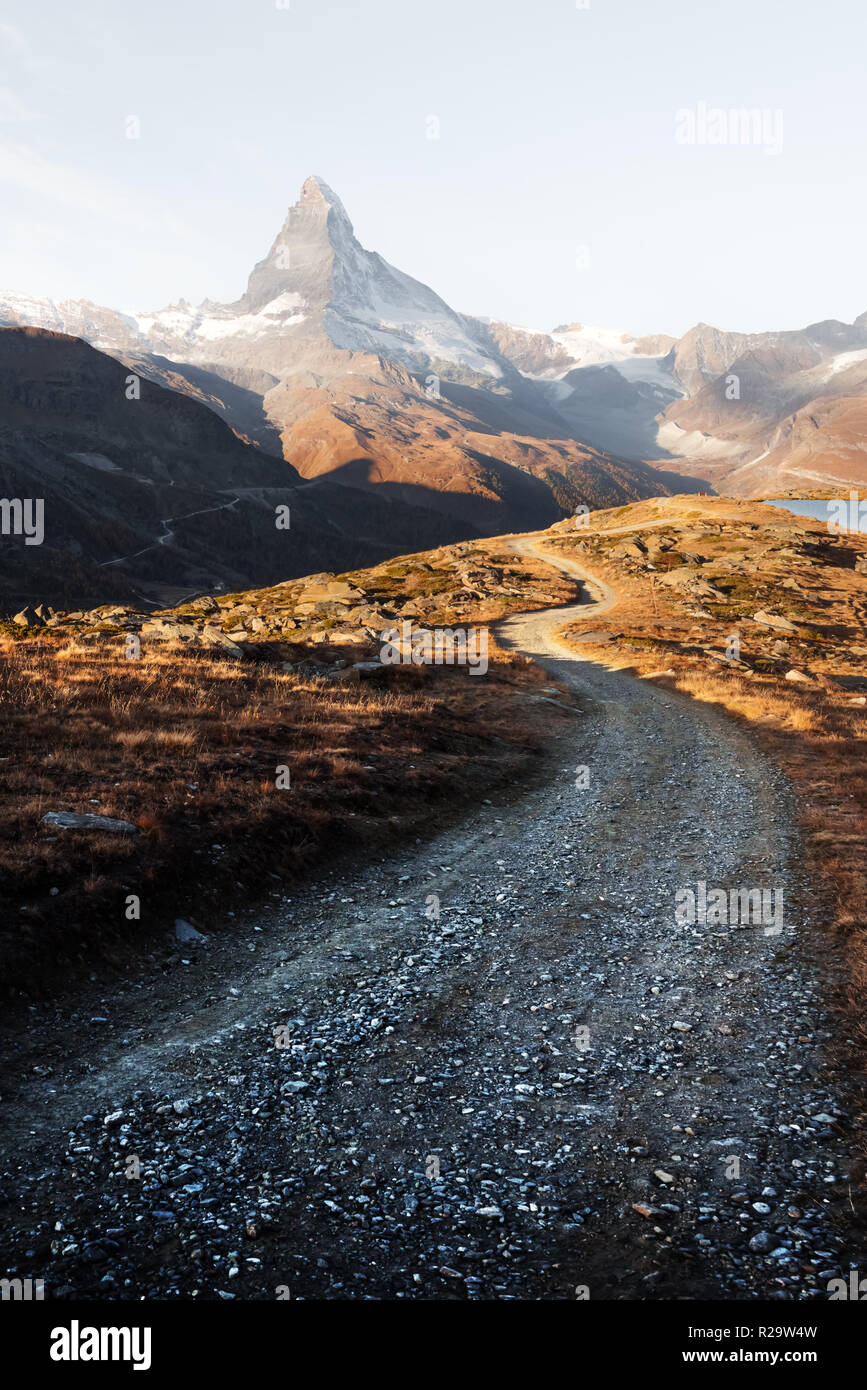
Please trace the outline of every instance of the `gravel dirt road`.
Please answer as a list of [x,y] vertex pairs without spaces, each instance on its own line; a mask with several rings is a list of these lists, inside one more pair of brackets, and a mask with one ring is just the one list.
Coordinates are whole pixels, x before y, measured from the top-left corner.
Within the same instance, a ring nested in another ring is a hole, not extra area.
[[[239,914],[237,932],[188,946],[172,978],[134,979],[64,1009],[34,1009],[32,1029],[6,1035],[3,1239],[5,1272],[46,1279],[46,1297],[159,1298],[652,1299],[827,1298],[827,1281],[857,1264],[849,1174],[852,1099],[837,1091],[830,1049],[834,974],[800,874],[790,787],[744,732],[711,708],[578,657],[555,638],[572,609],[512,617],[499,627],[500,640],[543,663],[561,690],[562,730],[535,783],[482,806],[455,827],[360,870],[340,870],[267,913]],[[782,928],[677,922],[675,894],[703,880],[715,888],[783,888]],[[552,559],[588,584],[582,618],[605,611],[617,595],[577,567]]]

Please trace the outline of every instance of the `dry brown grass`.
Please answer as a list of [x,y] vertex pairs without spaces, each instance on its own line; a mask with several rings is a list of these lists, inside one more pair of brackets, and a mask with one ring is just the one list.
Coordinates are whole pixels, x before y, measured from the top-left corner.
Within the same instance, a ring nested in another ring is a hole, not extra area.
[[[521,700],[521,720],[515,720],[515,692],[544,678],[525,662],[494,650],[488,675],[474,678],[461,668],[389,668],[383,688],[307,678],[265,664],[218,659],[198,649],[149,648],[138,661],[126,661],[114,639],[60,646],[48,636],[0,648],[2,880],[0,959],[5,987],[38,988],[52,971],[99,958],[116,961],[176,916],[194,916],[209,925],[240,884],[249,898],[341,851],[377,845],[416,830],[529,768],[550,717],[546,706]],[[40,823],[46,811],[91,812],[137,824],[137,835],[52,830]],[[125,919],[127,894],[141,897],[141,921]],[[277,767],[289,766],[291,789],[277,789]]]

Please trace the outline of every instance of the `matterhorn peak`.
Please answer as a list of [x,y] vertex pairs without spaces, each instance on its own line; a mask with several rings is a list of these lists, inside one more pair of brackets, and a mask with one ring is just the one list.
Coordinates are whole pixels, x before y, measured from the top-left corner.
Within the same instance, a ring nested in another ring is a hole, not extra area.
[[340,199],[320,176],[310,175],[303,183],[298,200],[289,208],[282,226],[265,259],[256,265],[249,279],[247,291],[241,303],[246,310],[255,312],[286,292],[300,295],[309,308],[323,309],[331,295],[332,270],[337,248],[344,254],[354,249],[356,245],[351,223]]
[[335,207],[344,211],[341,201],[327,183],[320,176],[312,175],[304,180],[297,206],[309,206],[313,204],[324,204],[329,207]]
[[310,175],[303,183],[298,201],[289,209],[284,230],[293,221],[293,214],[320,216],[328,226],[340,225],[351,237],[353,233],[352,225],[342,201],[329,185],[320,176]]
[[303,336],[308,342],[318,335],[332,348],[390,356],[409,368],[428,367],[433,361],[458,362],[463,367],[494,378],[503,374],[501,365],[476,341],[464,320],[427,286],[400,271],[359,243],[341,200],[320,175],[305,178],[297,202],[291,206],[267,256],[255,266],[249,278],[246,294],[232,307],[234,313],[255,318],[249,330],[277,326],[281,335]]

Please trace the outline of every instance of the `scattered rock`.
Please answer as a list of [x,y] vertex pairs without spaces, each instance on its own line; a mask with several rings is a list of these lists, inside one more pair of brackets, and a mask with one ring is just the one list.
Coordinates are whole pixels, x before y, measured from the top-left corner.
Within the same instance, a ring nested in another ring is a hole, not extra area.
[[199,941],[207,939],[205,935],[200,932],[189,922],[184,919],[176,919],[174,923],[174,932],[176,939],[182,942],[190,942]]
[[238,659],[243,659],[244,653],[234,640],[221,630],[211,625],[206,624],[201,633],[201,640],[205,645],[218,648],[225,655]]
[[26,627],[31,626],[41,626],[45,620],[37,615],[37,610],[33,607],[28,605],[13,616],[12,622],[17,625]]
[[760,610],[753,615],[753,621],[761,625],[767,626],[792,633],[796,632],[796,625],[784,618],[780,615],[772,613],[766,610]]

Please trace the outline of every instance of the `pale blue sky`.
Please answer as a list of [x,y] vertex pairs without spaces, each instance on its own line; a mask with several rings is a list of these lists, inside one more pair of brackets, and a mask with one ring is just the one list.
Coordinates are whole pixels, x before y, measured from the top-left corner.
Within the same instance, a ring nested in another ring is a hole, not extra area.
[[[0,13],[0,287],[39,295],[86,297],[120,308],[157,308],[179,297],[233,299],[243,290],[248,269],[265,253],[305,175],[318,173],[341,195],[362,242],[439,291],[455,308],[541,328],[576,320],[639,332],[682,332],[699,319],[742,331],[799,326],[824,317],[850,319],[867,309],[864,267],[867,214],[866,20],[861,0],[726,0],[590,0],[589,10],[566,0],[294,0],[283,10],[271,0],[76,0],[5,0]],[[674,113],[702,102],[713,108],[754,107],[783,112],[783,148],[677,143]],[[129,115],[141,119],[141,139],[124,137]],[[439,117],[440,139],[425,138],[429,116]]]

